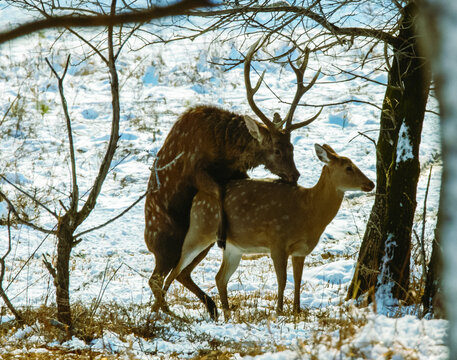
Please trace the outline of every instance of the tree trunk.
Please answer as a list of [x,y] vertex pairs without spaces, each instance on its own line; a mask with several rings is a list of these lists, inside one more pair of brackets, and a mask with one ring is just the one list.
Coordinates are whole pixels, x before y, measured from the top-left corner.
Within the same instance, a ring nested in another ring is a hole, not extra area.
[[[381,127],[377,145],[377,184],[376,197],[362,243],[354,275],[348,291],[348,298],[355,298],[368,291],[372,293],[380,287],[390,282],[394,297],[404,298],[409,284],[409,264],[411,240],[411,232],[416,204],[416,190],[420,167],[418,156],[422,126],[430,83],[430,72],[428,64],[419,56],[414,25],[417,13],[417,5],[411,4],[403,8],[403,18],[400,25],[399,39],[402,40],[400,45],[394,49],[393,63],[389,71],[389,79],[381,116]],[[400,128],[402,138],[398,148]]]
[[446,318],[441,289],[442,275],[441,277],[443,264],[440,234],[439,230],[441,226],[441,221],[442,213],[441,206],[442,202],[440,199],[440,206],[435,232],[435,238],[432,245],[432,250],[431,257],[429,262],[426,276],[424,293],[422,297],[422,303],[424,308],[423,315],[430,313],[436,318]]
[[447,343],[449,347],[448,359],[457,359],[457,283],[456,279],[457,269],[456,255],[457,251],[457,174],[457,104],[455,97],[457,86],[457,50],[452,36],[457,30],[457,8],[454,0],[435,0],[425,2],[427,6],[424,10],[424,19],[428,26],[423,32],[428,36],[426,46],[434,63],[436,89],[440,106],[441,120],[441,135],[443,166],[440,200],[439,226],[437,230],[442,248],[443,262],[442,285],[443,295],[448,323],[448,330]]
[[68,326],[70,331],[72,327],[72,319],[70,305],[69,289],[70,279],[69,271],[70,257],[73,244],[73,230],[69,227],[68,214],[67,214],[62,218],[60,220],[56,236],[58,240],[57,249],[57,258],[55,283],[56,287],[57,317],[60,322]]

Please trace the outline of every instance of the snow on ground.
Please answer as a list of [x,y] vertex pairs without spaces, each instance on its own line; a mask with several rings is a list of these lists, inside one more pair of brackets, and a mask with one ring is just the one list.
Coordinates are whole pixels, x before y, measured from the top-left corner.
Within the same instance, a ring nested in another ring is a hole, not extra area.
[[[62,344],[46,344],[70,350],[87,348],[121,356],[146,359],[165,357],[190,358],[218,344],[223,348],[238,343],[243,350],[232,354],[235,359],[250,354],[249,349],[259,349],[251,359],[294,359],[298,357],[324,359],[345,358],[446,359],[446,321],[418,319],[414,309],[402,309],[400,317],[391,318],[370,308],[359,310],[344,300],[373,200],[374,194],[348,193],[337,216],[326,229],[317,247],[306,259],[300,303],[309,316],[295,320],[292,315],[277,316],[274,311],[276,279],[271,261],[268,256],[243,260],[229,283],[229,301],[241,298],[250,308],[237,307],[230,321],[212,322],[201,304],[177,283],[172,284],[168,297],[176,314],[194,319],[191,324],[182,327],[162,314],[155,322],[168,330],[152,340],[132,335],[126,337],[107,330],[103,337],[87,344],[77,338]],[[38,187],[37,197],[48,198],[50,192],[66,203],[71,181],[65,129],[56,82],[45,62],[46,56],[60,73],[68,54],[72,54],[72,64],[65,80],[65,89],[73,124],[80,192],[86,191],[94,178],[109,136],[110,112],[109,80],[106,69],[96,55],[80,63],[83,52],[74,37],[54,44],[55,33],[32,35],[0,46],[0,117],[13,105],[10,115],[1,122],[0,153],[0,173],[29,192]],[[246,102],[241,67],[226,73],[207,62],[221,59],[241,46],[234,41],[208,48],[211,38],[207,36],[194,41],[152,46],[133,51],[124,48],[118,63],[121,87],[121,135],[120,146],[94,212],[79,232],[105,222],[123,210],[145,191],[150,167],[156,154],[177,116],[190,106],[198,104],[213,104],[242,113],[252,114]],[[143,202],[120,219],[99,230],[81,236],[82,242],[73,250],[71,265],[71,301],[89,305],[100,298],[103,304],[116,304],[120,306],[147,305],[151,299],[148,279],[154,267],[154,258],[147,250],[143,238]],[[379,110],[367,104],[353,103],[325,108],[316,122],[294,132],[292,139],[301,185],[310,187],[318,180],[322,164],[314,154],[314,143],[328,143],[338,152],[351,158],[369,178],[375,180],[375,150],[372,142],[358,132],[377,138]],[[50,304],[56,299],[52,281],[42,262],[43,253],[52,260],[55,255],[55,239],[23,226],[14,228],[4,287],[14,305],[37,307]],[[355,98],[381,105],[385,87],[358,80],[336,83],[347,75],[331,75],[333,59],[320,57],[320,65],[313,58],[306,76],[309,81],[319,66],[323,66],[323,73],[312,90],[305,95],[304,102],[316,105]],[[424,170],[418,188],[418,214],[422,213],[429,165],[439,156],[438,118],[429,112],[425,121],[420,156]],[[214,280],[221,258],[221,251],[215,246],[194,272],[195,281],[212,297],[218,299]],[[265,79],[274,93],[287,102],[294,94],[294,73],[289,69],[269,64]],[[0,354],[8,353],[16,341],[25,341],[30,351],[45,351],[42,345],[48,341],[40,335],[41,323],[15,331],[10,338],[0,340],[5,344]],[[440,164],[434,166],[427,205],[426,238],[432,240],[438,203]],[[288,107],[263,86],[256,97],[259,106],[269,114],[279,110],[283,115]],[[352,334],[340,334],[345,329],[323,324],[324,314],[351,325]],[[286,307],[290,307],[293,296],[293,275],[290,267],[285,295]],[[296,121],[312,116],[319,108],[305,107],[297,110]],[[245,310],[255,314],[266,313],[268,318],[252,323],[244,321]],[[7,228],[0,225],[0,255],[7,251]],[[41,226],[51,229],[56,225],[51,216],[42,215],[37,220]],[[259,168],[252,171],[252,177],[273,177],[265,169]],[[0,180],[1,190],[12,194],[12,187]],[[46,205],[58,212],[61,205],[54,202]],[[420,278],[420,267],[413,265],[413,275]],[[6,212],[5,204],[0,202],[0,213],[3,218]],[[420,234],[422,223],[418,215],[416,229]],[[27,208],[29,216],[36,216],[36,209]],[[379,73],[377,80],[386,82],[385,74]],[[367,64],[365,70],[369,74],[372,65]],[[2,316],[1,323],[12,319]]]

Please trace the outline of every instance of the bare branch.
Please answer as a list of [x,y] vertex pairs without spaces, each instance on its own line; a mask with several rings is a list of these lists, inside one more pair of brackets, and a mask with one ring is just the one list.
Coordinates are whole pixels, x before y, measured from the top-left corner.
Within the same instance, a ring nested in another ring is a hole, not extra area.
[[55,217],[57,219],[58,219],[58,215],[53,211],[48,208],[47,206],[42,203],[37,199],[33,196],[28,193],[24,190],[19,187],[13,183],[4,176],[0,174],[0,177],[4,180],[10,185],[12,186],[17,190],[33,201],[38,205],[44,209],[49,213]]
[[273,4],[269,6],[251,6],[247,7],[205,11],[193,10],[188,12],[189,15],[203,17],[216,17],[229,14],[234,15],[239,15],[267,13],[278,13],[297,14],[308,18],[314,21],[333,34],[341,36],[345,35],[353,37],[365,37],[378,39],[389,44],[394,45],[398,44],[399,40],[391,34],[381,30],[370,28],[348,27],[339,27],[327,20],[327,18],[311,10],[311,6],[307,8],[298,6],[286,6]]
[[5,261],[6,257],[8,256],[11,251],[11,245],[12,241],[11,236],[11,221],[10,217],[11,213],[11,207],[8,212],[7,218],[8,240],[8,248],[6,252],[0,259],[0,295],[4,302],[15,318],[19,323],[23,323],[24,321],[22,316],[15,308],[9,299],[3,287],[3,282],[6,268]]
[[56,273],[57,274],[55,269],[52,265],[47,259],[45,254],[43,254],[43,262],[45,266],[55,281],[56,277]]
[[64,71],[60,77],[47,58],[45,59],[48,65],[54,74],[58,81],[58,86],[63,109],[66,122],[69,144],[70,160],[71,164],[72,182],[71,202],[70,207],[70,211],[76,211],[78,206],[79,194],[76,171],[76,161],[75,154],[72,131],[71,122],[66,99],[64,92],[63,82],[67,72],[69,65],[70,59],[70,55],[68,55]]
[[358,132],[358,135],[355,136],[348,141],[349,143],[353,141],[353,140],[359,136],[362,136],[366,138],[372,142],[374,145],[376,149],[377,145],[377,144],[375,140],[367,135],[365,134],[370,131],[374,132],[375,131],[380,131],[377,129],[372,129],[374,130],[370,130],[363,132]]
[[23,270],[35,256],[37,252],[48,238],[51,234],[54,234],[57,227],[57,223],[51,232],[47,234],[46,235],[31,254],[30,255],[25,262],[24,262],[19,270],[11,280],[9,284],[6,288],[5,291],[7,291],[10,285],[13,284],[19,275]]
[[115,221],[123,216],[139,203],[139,202],[145,198],[150,191],[148,190],[143,194],[129,206],[116,216],[112,218],[104,223],[84,231],[74,236],[75,239],[93,231],[98,230],[106,226]]
[[0,44],[41,30],[47,29],[65,27],[87,27],[114,26],[129,23],[144,23],[156,19],[166,17],[186,14],[188,10],[200,7],[210,7],[214,5],[205,0],[184,0],[175,4],[163,7],[155,7],[151,9],[147,9],[127,12],[113,16],[111,15],[96,15],[92,16],[86,15],[73,15],[52,17],[27,23],[19,26],[11,30],[0,33]]
[[[120,109],[119,86],[118,74],[116,69],[113,39],[113,25],[108,27],[108,66],[111,79],[112,111],[111,133],[108,146],[103,160],[91,191],[86,202],[82,208],[77,214],[76,225],[77,226],[85,220],[95,206],[97,198],[101,190],[104,181],[108,173],[111,162],[114,156],[119,138]],[[114,6],[112,6],[112,12],[111,17],[115,17]]]

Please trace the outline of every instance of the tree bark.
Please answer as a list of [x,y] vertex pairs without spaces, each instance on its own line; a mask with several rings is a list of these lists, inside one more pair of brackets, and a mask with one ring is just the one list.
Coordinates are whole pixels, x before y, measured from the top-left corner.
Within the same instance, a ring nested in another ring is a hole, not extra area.
[[441,207],[442,202],[440,199],[440,206],[435,232],[435,238],[433,242],[431,256],[427,270],[424,293],[422,297],[423,311],[423,315],[430,313],[436,318],[446,318],[444,306],[442,299],[441,285],[442,281],[443,257],[441,245],[440,233],[442,212]]
[[57,248],[56,273],[55,283],[56,289],[57,315],[58,321],[68,326],[70,331],[72,328],[72,318],[71,313],[69,292],[70,278],[69,268],[71,251],[73,246],[73,235],[74,229],[69,227],[69,212],[65,216],[60,219],[56,236],[58,240]]
[[[381,286],[390,283],[393,297],[402,299],[406,297],[409,284],[409,265],[411,242],[411,233],[416,202],[416,190],[420,167],[418,158],[421,133],[430,84],[430,71],[428,63],[420,56],[415,28],[417,13],[417,7],[413,2],[404,8],[399,35],[400,43],[398,47],[394,47],[394,59],[389,72],[389,79],[381,116],[381,127],[377,147],[377,187],[375,200],[360,250],[355,272],[348,291],[347,298],[356,298],[367,291],[373,293]],[[397,148],[400,129],[402,129],[401,145],[407,148]]]
[[424,22],[427,27],[424,31],[426,38],[425,45],[433,62],[437,95],[440,106],[441,120],[441,135],[443,166],[440,204],[439,223],[437,227],[437,231],[442,248],[443,261],[442,284],[443,297],[448,321],[447,344],[449,348],[448,359],[457,359],[457,263],[456,259],[457,249],[457,138],[457,104],[455,97],[457,86],[457,52],[453,35],[457,29],[457,8],[454,0],[429,0],[423,2],[425,6],[424,11]]

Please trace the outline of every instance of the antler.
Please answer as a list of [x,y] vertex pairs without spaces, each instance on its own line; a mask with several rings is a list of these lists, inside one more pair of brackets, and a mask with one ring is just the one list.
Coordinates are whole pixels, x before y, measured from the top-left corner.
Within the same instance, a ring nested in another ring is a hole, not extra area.
[[254,95],[258,90],[263,80],[265,73],[265,69],[253,89],[250,78],[250,70],[252,58],[257,49],[258,46],[262,39],[258,39],[251,47],[245,57],[244,66],[244,78],[248,102],[251,108],[254,112],[271,131],[276,131],[285,125],[284,131],[289,132],[308,125],[316,119],[321,113],[323,108],[320,109],[318,113],[311,118],[302,122],[292,124],[293,115],[301,98],[315,83],[321,71],[321,68],[317,71],[313,78],[306,87],[303,83],[303,77],[308,64],[310,50],[306,47],[304,60],[300,67],[295,67],[289,58],[289,63],[296,75],[297,81],[297,89],[287,116],[282,121],[279,114],[275,113],[273,122],[269,120],[267,116],[259,109],[254,100]]
[[317,80],[318,76],[320,75],[321,69],[318,70],[311,81],[307,86],[304,86],[303,81],[304,74],[306,70],[308,63],[310,50],[306,48],[303,62],[300,67],[295,67],[289,57],[289,63],[296,75],[297,81],[297,89],[293,100],[291,106],[287,115],[283,121],[286,125],[285,127],[286,131],[290,132],[294,130],[307,125],[314,121],[320,114],[323,108],[321,108],[319,112],[311,118],[305,121],[298,123],[292,125],[292,121],[294,113],[299,102],[302,96],[314,85]]
[[250,73],[251,61],[253,56],[257,49],[258,45],[262,39],[258,39],[251,47],[245,57],[244,66],[244,76],[247,98],[249,104],[251,108],[254,112],[271,131],[276,131],[277,127],[274,123],[270,121],[266,115],[259,109],[254,100],[254,95],[258,90],[263,80],[265,69],[257,82],[257,83],[254,89],[252,87],[250,77]]

